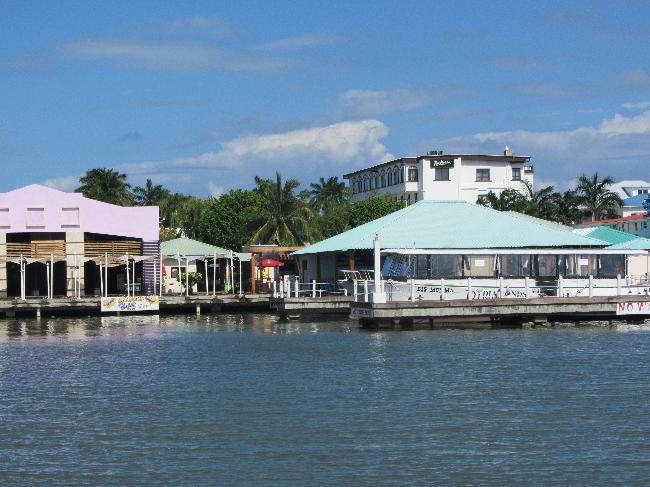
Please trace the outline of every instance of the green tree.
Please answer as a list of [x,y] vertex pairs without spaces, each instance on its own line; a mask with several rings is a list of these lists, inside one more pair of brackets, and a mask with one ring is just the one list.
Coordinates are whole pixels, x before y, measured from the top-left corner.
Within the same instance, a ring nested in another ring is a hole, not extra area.
[[228,249],[239,251],[251,239],[252,233],[248,227],[247,215],[251,213],[250,208],[258,208],[264,204],[259,193],[255,191],[237,189],[224,194],[217,199],[210,198],[206,203],[200,219],[200,226],[199,239],[207,243]]
[[86,197],[96,200],[118,205],[131,205],[133,198],[130,189],[130,185],[127,181],[127,175],[108,168],[97,168],[89,170],[79,179],[80,185],[75,191],[82,193]]
[[203,212],[207,205],[207,200],[199,198],[189,197],[178,210],[177,217],[179,227],[187,237],[200,240],[202,231],[201,222]]
[[344,203],[348,200],[349,192],[345,182],[339,181],[338,177],[334,176],[325,180],[321,177],[318,183],[311,183],[309,193],[309,201],[315,211],[320,212],[326,211],[329,207],[333,207]]
[[134,203],[139,206],[154,206],[158,205],[169,196],[170,192],[161,185],[154,185],[151,179],[147,179],[144,187],[137,186],[133,189]]
[[350,211],[350,226],[355,227],[376,219],[401,209],[404,207],[404,204],[387,197],[373,197],[353,204]]
[[581,221],[585,213],[582,204],[581,199],[574,190],[568,190],[563,193],[554,193],[550,205],[550,213],[548,217],[549,220],[566,225],[571,226]]
[[600,179],[597,172],[589,178],[586,174],[579,175],[576,191],[581,201],[591,218],[591,222],[609,217],[615,217],[623,203],[622,199],[615,193],[609,189],[614,182],[613,178],[607,177]]
[[526,213],[530,206],[530,202],[527,199],[524,194],[517,190],[511,188],[507,188],[499,193],[498,196],[495,192],[491,191],[477,201],[478,204],[501,211],[513,211],[522,213]]
[[181,228],[183,223],[184,209],[191,197],[181,193],[169,193],[159,202],[161,224],[165,227],[175,229]]
[[250,243],[268,243],[282,245],[293,245],[305,242],[309,239],[309,222],[313,215],[311,208],[296,193],[300,183],[293,178],[283,182],[280,173],[276,172],[276,181],[255,177],[256,189],[261,198],[261,205],[248,209],[247,214],[251,226],[254,230],[250,239]]

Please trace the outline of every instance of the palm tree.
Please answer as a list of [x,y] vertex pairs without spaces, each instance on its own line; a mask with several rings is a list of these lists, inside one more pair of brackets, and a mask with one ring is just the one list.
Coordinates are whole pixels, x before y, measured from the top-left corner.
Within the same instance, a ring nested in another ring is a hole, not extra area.
[[248,209],[249,223],[254,227],[254,232],[250,240],[251,243],[271,243],[281,245],[290,245],[303,242],[308,236],[309,230],[309,222],[314,214],[305,201],[296,195],[296,191],[300,184],[296,179],[289,179],[283,183],[280,173],[276,172],[276,181],[254,177],[257,186],[256,191],[261,195],[262,204]]
[[310,203],[314,209],[319,212],[323,212],[331,206],[344,203],[347,199],[349,194],[347,186],[344,182],[339,182],[338,176],[331,177],[326,181],[321,177],[318,183],[310,183],[311,190],[308,192]]
[[591,221],[599,220],[605,217],[616,216],[617,212],[623,204],[622,199],[608,188],[614,183],[614,179],[608,176],[599,180],[597,171],[593,176],[589,177],[585,174],[579,175],[576,191],[582,203],[591,216]]
[[515,211],[525,213],[525,211],[528,206],[528,201],[522,192],[509,188],[502,191],[497,195],[495,192],[491,191],[477,201],[478,204],[501,211]]
[[568,190],[563,193],[554,193],[550,206],[551,207],[548,219],[568,226],[571,226],[581,221],[584,215],[584,211],[582,207],[581,199],[574,190]]
[[97,200],[118,205],[128,205],[132,203],[132,195],[130,191],[130,185],[127,181],[127,175],[108,168],[98,168],[89,170],[79,181],[81,186],[75,190],[82,193],[86,197]]
[[133,191],[134,199],[134,203],[139,206],[152,206],[159,205],[169,194],[169,190],[165,189],[162,185],[153,185],[152,180],[148,178],[144,187],[135,187]]

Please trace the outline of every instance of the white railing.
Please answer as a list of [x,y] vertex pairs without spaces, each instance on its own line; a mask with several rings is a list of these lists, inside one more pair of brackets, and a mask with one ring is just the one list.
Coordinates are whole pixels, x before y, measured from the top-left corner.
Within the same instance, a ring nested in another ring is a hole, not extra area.
[[[570,279],[559,277],[557,281],[546,284],[538,282],[530,278],[516,279],[499,278],[495,279],[453,279],[393,281],[382,280],[382,290],[386,297],[387,302],[406,302],[440,300],[456,300],[465,299],[474,300],[497,299],[521,299],[547,296],[578,297],[645,295],[650,295],[650,284],[645,280],[636,280],[619,277],[612,279],[598,279],[591,276],[586,278]],[[355,302],[373,302],[374,281],[360,280],[352,282],[352,294]]]
[[272,282],[272,294],[274,298],[308,297],[317,298],[329,295],[342,295],[347,296],[348,292],[346,288],[339,289],[336,285],[328,282],[318,282],[314,280],[310,282],[301,282],[295,278],[288,281],[281,280]]

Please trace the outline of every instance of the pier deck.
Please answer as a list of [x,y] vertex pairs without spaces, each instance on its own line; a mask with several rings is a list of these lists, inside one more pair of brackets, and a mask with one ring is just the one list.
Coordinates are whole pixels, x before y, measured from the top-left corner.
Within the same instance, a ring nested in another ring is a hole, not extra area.
[[573,322],[599,320],[626,319],[637,320],[650,317],[646,311],[637,315],[616,316],[619,303],[650,303],[650,296],[609,296],[607,297],[575,297],[569,298],[551,297],[524,299],[461,300],[376,303],[354,302],[351,306],[351,315],[360,319],[362,327],[411,327],[421,322],[432,327],[464,322],[485,323],[491,326],[519,326],[524,323],[534,323],[541,324],[551,321],[568,321]]
[[306,316],[315,315],[339,315],[348,316],[350,313],[350,307],[353,300],[351,296],[330,295],[319,297],[298,297],[270,298],[269,304],[271,309],[277,312],[282,318],[295,319]]
[[[213,296],[199,295],[184,296],[172,295],[161,296],[159,305],[161,313],[215,311],[268,311],[269,295],[265,294],[250,294],[242,296],[227,294]],[[97,314],[101,313],[101,302],[99,297],[83,297],[78,299],[65,297],[55,298],[51,300],[37,297],[30,297],[24,300],[16,299],[0,299],[0,316],[11,317],[17,314],[32,315],[51,314],[63,315],[80,313]]]

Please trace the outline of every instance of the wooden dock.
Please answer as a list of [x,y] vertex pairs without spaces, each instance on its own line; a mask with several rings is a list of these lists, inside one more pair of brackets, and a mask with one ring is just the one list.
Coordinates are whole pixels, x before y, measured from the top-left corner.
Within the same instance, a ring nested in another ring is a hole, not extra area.
[[[399,302],[379,303],[354,302],[351,306],[351,316],[358,318],[362,327],[371,328],[412,328],[416,326],[431,327],[515,327],[529,325],[544,325],[551,322],[575,322],[601,320],[606,321],[619,320],[636,321],[650,319],[650,296],[610,296],[606,297],[574,297],[570,298],[554,297],[523,299],[508,299]],[[620,316],[616,313],[620,303],[633,303],[633,309],[644,309],[639,313]]]
[[270,298],[269,304],[271,309],[275,311],[281,318],[288,319],[298,319],[307,316],[330,315],[338,315],[346,317],[350,315],[351,304],[353,300],[352,296],[331,295],[319,297],[296,297]]
[[[168,295],[160,297],[159,313],[193,313],[231,311],[269,311],[269,294],[250,294],[241,296],[228,294],[215,295],[217,296],[195,295],[186,296]],[[101,302],[99,297],[88,297],[76,298],[62,297],[49,300],[37,297],[30,297],[24,300],[16,299],[0,299],[0,316],[10,317],[19,316],[63,315],[86,314],[101,314]]]

